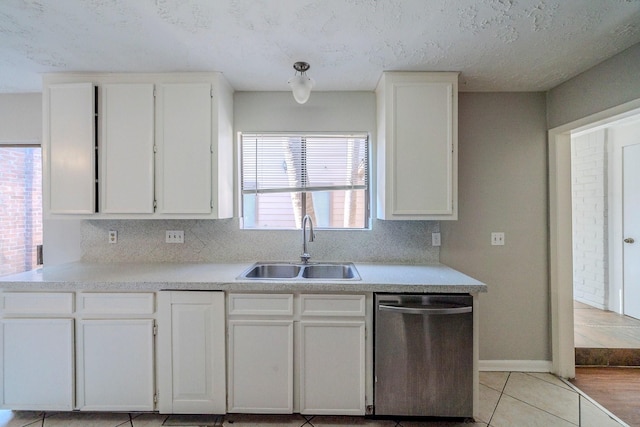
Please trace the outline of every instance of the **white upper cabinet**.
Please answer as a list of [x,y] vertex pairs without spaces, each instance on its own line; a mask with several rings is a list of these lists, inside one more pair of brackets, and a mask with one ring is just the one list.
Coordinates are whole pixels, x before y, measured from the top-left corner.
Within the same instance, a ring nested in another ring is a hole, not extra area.
[[457,220],[457,107],[458,73],[406,72],[388,72],[383,74],[377,88],[378,150],[378,218],[390,220]]
[[[45,144],[44,156],[45,166],[45,184],[45,205],[51,213],[72,214],[90,214],[95,212],[96,201],[95,196],[95,92],[93,83],[52,84],[45,92],[44,104],[45,108],[45,132],[48,132],[48,144]],[[48,205],[46,200],[48,195]]]
[[210,213],[212,209],[212,122],[212,91],[211,84],[164,84],[157,87],[157,103],[158,125],[156,138],[158,167],[158,208],[161,213],[176,214]]
[[154,84],[107,84],[101,87],[101,126],[99,150],[100,164],[100,211],[106,213],[154,213]]
[[[219,73],[113,74],[51,74],[44,77],[44,161],[45,215],[82,214],[87,218],[123,219],[178,218],[206,219],[229,218],[233,216],[233,90]],[[98,128],[97,155],[96,159],[96,123]]]

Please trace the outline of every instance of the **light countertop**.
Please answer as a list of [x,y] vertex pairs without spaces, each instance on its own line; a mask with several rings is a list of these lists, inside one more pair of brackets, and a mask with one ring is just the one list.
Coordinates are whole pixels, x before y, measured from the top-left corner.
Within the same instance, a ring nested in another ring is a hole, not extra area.
[[254,263],[182,263],[178,264],[164,263],[127,263],[107,264],[78,262],[38,269],[18,274],[0,277],[0,289],[10,291],[135,291],[184,290],[207,290],[289,292],[301,291],[306,292],[369,292],[464,293],[487,292],[487,285],[443,264],[423,265],[406,265],[374,263],[354,263],[362,280],[326,280],[308,279],[292,280],[272,279],[258,280],[237,278]]

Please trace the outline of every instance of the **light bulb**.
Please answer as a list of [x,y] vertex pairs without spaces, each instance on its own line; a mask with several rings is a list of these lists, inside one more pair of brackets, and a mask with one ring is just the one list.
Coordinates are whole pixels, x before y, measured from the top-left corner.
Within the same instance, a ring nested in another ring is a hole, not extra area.
[[299,104],[303,104],[307,102],[310,96],[311,90],[314,84],[314,80],[304,74],[300,74],[302,75],[297,75],[289,79],[288,83],[292,90],[294,98]]

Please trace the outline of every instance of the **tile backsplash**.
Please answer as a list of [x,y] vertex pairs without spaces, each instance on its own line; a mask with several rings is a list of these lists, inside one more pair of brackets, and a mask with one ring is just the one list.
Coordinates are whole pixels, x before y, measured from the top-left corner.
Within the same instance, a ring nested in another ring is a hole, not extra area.
[[[81,227],[83,261],[112,263],[123,262],[199,262],[298,261],[302,250],[301,232],[293,230],[279,231],[241,230],[237,219],[219,220],[84,220]],[[308,245],[312,261],[341,261],[407,263],[435,263],[439,261],[439,247],[431,247],[431,232],[439,232],[439,221],[386,221],[374,220],[372,230],[339,231],[316,230],[316,239]],[[165,230],[184,230],[184,244],[165,244]],[[114,244],[108,242],[109,230],[117,230],[119,240]]]

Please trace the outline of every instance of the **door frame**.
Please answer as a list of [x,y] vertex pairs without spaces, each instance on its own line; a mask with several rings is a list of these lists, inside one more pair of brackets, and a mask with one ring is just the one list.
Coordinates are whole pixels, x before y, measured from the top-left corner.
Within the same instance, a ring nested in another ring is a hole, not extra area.
[[611,123],[640,113],[640,98],[549,130],[548,138],[549,208],[549,268],[551,327],[552,363],[552,372],[564,378],[575,378],[573,299],[572,225],[571,180],[571,134]]

